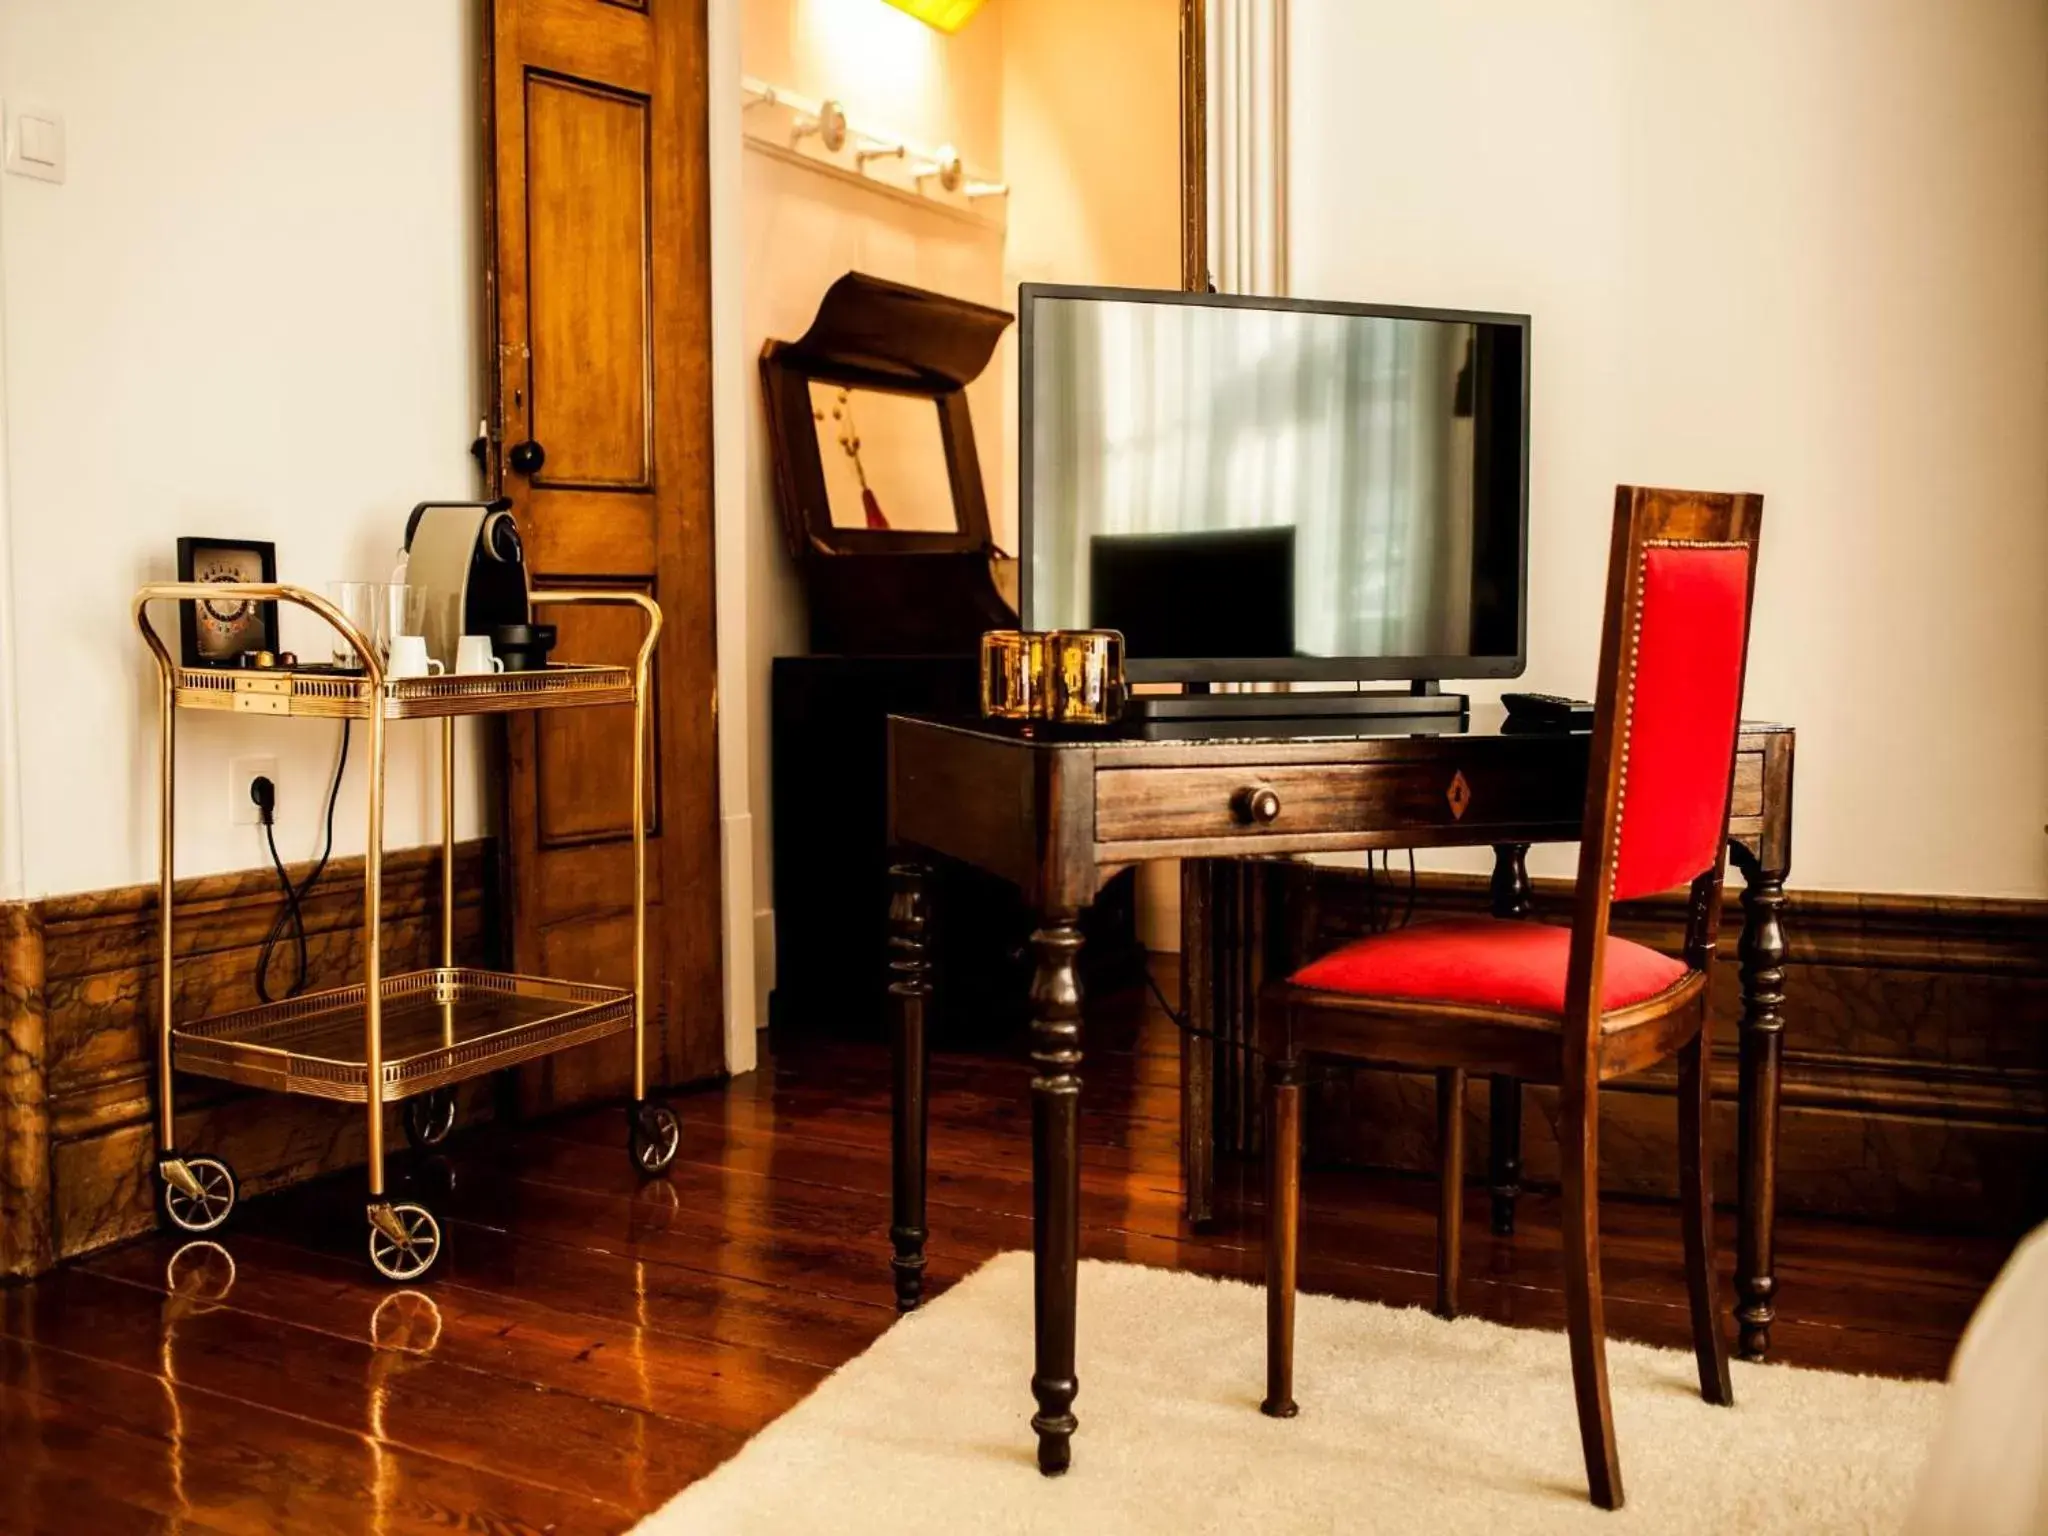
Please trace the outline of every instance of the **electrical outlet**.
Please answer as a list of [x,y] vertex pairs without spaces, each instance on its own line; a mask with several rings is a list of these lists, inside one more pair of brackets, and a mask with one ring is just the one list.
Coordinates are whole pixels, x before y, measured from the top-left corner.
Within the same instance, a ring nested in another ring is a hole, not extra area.
[[230,820],[232,825],[261,825],[261,814],[251,797],[251,785],[257,777],[268,777],[275,786],[278,778],[278,759],[268,756],[248,756],[230,760]]

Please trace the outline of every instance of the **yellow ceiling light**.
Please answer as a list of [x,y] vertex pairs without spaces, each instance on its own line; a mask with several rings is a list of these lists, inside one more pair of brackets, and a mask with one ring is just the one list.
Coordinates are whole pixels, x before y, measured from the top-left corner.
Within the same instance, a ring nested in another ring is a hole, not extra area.
[[892,5],[942,32],[954,34],[967,24],[986,0],[887,0]]

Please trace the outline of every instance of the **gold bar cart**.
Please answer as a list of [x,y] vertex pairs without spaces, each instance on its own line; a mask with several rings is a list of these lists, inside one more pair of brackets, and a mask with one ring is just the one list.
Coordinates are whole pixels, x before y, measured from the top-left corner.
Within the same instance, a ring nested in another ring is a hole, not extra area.
[[[405,1100],[404,1130],[416,1147],[440,1142],[452,1127],[456,1083],[630,1030],[635,1044],[629,1148],[644,1175],[665,1172],[680,1144],[674,1111],[648,1096],[646,1078],[646,923],[645,754],[651,661],[663,622],[655,601],[631,591],[547,589],[531,593],[534,605],[636,605],[645,617],[641,643],[633,665],[554,665],[535,671],[389,679],[377,647],[328,600],[290,583],[150,583],[136,594],[133,615],[159,671],[159,880],[158,1177],[161,1209],[174,1227],[207,1232],[225,1223],[237,1199],[235,1175],[222,1159],[182,1154],[176,1143],[174,1073],[181,1071],[251,1086],[366,1105],[369,1250],[373,1266],[390,1281],[415,1282],[431,1270],[444,1249],[440,1223],[424,1205],[385,1196],[383,1105]],[[180,1022],[175,1015],[173,919],[175,732],[179,710],[366,721],[368,774],[362,981],[202,1020]],[[632,706],[633,984],[631,990],[458,967],[454,963],[454,720],[461,715],[625,705]],[[380,951],[386,741],[390,722],[409,718],[441,721],[442,891],[439,967],[385,976]],[[312,611],[333,628],[361,665],[359,671],[187,668],[177,663],[148,617],[153,601],[287,602]]]

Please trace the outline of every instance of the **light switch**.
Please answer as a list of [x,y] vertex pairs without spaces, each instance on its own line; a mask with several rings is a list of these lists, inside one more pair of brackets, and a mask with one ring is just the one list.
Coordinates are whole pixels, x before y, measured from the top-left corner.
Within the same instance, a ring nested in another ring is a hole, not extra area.
[[12,109],[7,113],[5,167],[8,172],[53,182],[63,182],[65,172],[65,133],[62,115],[44,108],[29,106]]
[[23,159],[55,169],[61,161],[62,139],[61,126],[45,118],[24,116],[20,121]]

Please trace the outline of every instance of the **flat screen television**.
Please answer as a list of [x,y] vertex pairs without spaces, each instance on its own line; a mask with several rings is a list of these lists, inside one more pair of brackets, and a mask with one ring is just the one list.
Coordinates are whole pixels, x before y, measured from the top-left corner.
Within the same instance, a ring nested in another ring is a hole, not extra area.
[[1416,680],[1519,676],[1525,660],[1529,324],[1527,316],[1211,294],[1027,284],[1020,291],[1020,493],[1022,622],[1030,629],[1110,627],[1125,633],[1128,675],[1135,681]]

